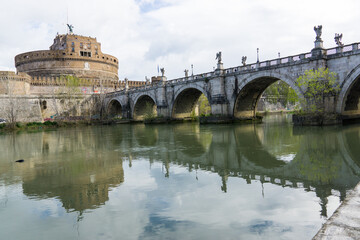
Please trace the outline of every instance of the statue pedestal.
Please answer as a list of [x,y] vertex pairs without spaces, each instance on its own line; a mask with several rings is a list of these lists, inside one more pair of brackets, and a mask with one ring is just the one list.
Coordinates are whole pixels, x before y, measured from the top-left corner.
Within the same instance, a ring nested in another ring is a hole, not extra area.
[[323,47],[323,41],[321,39],[314,41],[315,45],[315,47],[316,48],[312,49],[311,54],[312,52],[312,58],[316,58],[314,59],[326,57],[326,51]]
[[224,63],[219,63],[218,62],[217,67],[215,71],[215,74],[218,75],[222,74],[224,69],[223,64]]
[[313,59],[317,59],[326,58],[326,50],[322,48],[315,48],[311,50],[312,57]]
[[323,48],[323,42],[320,38],[319,40],[317,40],[313,43],[315,43],[315,48]]
[[165,76],[161,76],[161,82],[164,87],[166,85],[167,77]]

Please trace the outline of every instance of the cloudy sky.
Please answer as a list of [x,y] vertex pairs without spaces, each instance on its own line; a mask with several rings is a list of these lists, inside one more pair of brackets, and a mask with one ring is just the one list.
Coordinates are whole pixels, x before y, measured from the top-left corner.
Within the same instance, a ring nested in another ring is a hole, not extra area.
[[145,76],[157,75],[157,66],[164,67],[168,79],[182,77],[185,69],[191,69],[191,63],[194,67],[194,74],[212,71],[216,63],[215,58],[216,52],[222,51],[224,67],[233,67],[241,65],[241,56],[247,56],[247,63],[256,62],[256,48],[260,48],[260,60],[276,59],[279,51],[282,57],[308,52],[313,48],[315,37],[313,26],[323,24],[324,47],[330,48],[335,46],[334,37],[335,33],[343,33],[344,45],[360,41],[360,33],[358,25],[360,21],[360,1],[356,0],[335,1],[331,0],[304,0],[300,1],[278,0],[122,0],[64,0],[60,1],[46,0],[12,0],[2,2],[0,12],[0,70],[14,70],[14,56],[20,53],[36,50],[47,50],[52,43],[57,31],[61,34],[67,32],[66,25],[67,21],[74,26],[74,34],[96,37],[102,44],[102,52],[116,56],[119,60],[119,79],[144,80]]

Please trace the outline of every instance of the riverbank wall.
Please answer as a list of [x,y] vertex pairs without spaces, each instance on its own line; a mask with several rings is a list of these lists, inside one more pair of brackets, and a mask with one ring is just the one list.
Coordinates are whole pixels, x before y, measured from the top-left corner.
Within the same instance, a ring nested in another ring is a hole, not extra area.
[[9,122],[13,119],[17,122],[40,122],[61,117],[73,116],[76,117],[91,117],[95,115],[99,115],[101,102],[96,95],[85,95],[65,96],[57,95],[59,96],[47,95],[0,95],[0,118],[5,119]]
[[354,190],[349,194],[338,208],[322,227],[312,240],[324,240],[347,239],[360,239],[360,183],[358,183]]

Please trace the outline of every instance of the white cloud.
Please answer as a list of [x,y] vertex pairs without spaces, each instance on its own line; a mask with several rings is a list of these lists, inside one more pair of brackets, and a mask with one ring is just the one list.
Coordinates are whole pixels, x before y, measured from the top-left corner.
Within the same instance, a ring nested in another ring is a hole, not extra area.
[[222,50],[225,68],[240,65],[242,56],[248,56],[248,62],[256,62],[256,48],[260,48],[260,60],[276,58],[279,51],[282,57],[311,51],[315,35],[312,26],[323,24],[323,38],[325,47],[334,47],[334,33],[343,33],[343,43],[349,44],[360,40],[360,33],[356,31],[360,16],[356,13],[360,6],[360,1],[350,0],[340,4],[336,1],[314,1],[306,0],[299,2],[280,0],[271,1],[261,0],[147,0],[109,0],[105,1],[95,0],[56,1],[40,0],[33,1],[15,0],[2,3],[0,18],[1,23],[0,30],[0,69],[14,69],[14,56],[25,51],[48,49],[57,32],[64,33],[66,29],[67,8],[69,15],[69,22],[75,26],[74,33],[96,37],[102,44],[103,52],[116,56],[120,61],[119,72],[120,79],[125,77],[136,80],[143,80],[145,75],[149,76],[157,74],[157,65],[165,67],[168,78],[182,77],[184,68],[190,69],[190,65],[194,64],[194,73],[211,71],[215,63],[215,53]]

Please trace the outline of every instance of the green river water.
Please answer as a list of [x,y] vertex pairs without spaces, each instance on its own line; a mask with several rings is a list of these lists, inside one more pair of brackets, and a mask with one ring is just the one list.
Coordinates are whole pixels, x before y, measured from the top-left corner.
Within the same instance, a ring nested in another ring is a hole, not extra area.
[[[74,128],[28,133],[6,134],[0,135],[0,239],[303,239],[311,239],[344,199],[360,180],[360,125],[322,127],[293,127],[288,115],[279,116],[274,115],[266,118],[263,124],[247,125],[199,125],[195,123],[160,125],[125,124],[121,125]],[[24,163],[15,163],[19,159],[24,159]]]

